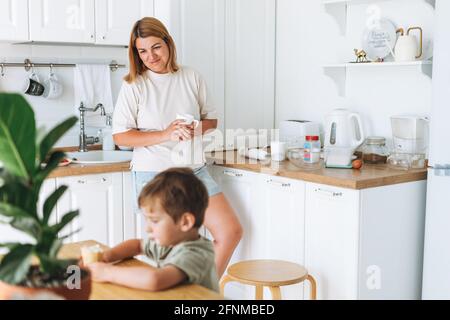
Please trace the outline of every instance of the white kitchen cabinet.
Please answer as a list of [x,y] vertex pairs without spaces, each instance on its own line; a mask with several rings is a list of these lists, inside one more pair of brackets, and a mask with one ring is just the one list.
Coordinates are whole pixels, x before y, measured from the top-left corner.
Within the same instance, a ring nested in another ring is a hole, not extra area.
[[[239,219],[244,231],[243,237],[234,252],[230,260],[229,265],[241,261],[255,258],[253,249],[257,243],[252,240],[253,233],[257,227],[256,224],[261,223],[261,228],[265,228],[264,221],[253,218],[256,208],[257,202],[261,200],[258,195],[257,182],[257,174],[251,172],[214,166],[212,169],[214,178],[221,188],[223,192]],[[229,282],[225,288],[225,296],[234,299],[254,299],[254,288],[235,282]]]
[[136,196],[134,191],[134,187],[132,177],[133,172],[123,172],[123,214],[124,240],[139,238],[140,239],[144,239],[148,237],[146,230],[146,225],[145,218],[142,214],[138,213],[137,202]]
[[0,41],[25,41],[29,39],[28,28],[28,0],[0,0]]
[[308,270],[317,279],[317,299],[420,299],[421,291],[426,181],[419,181],[359,190],[353,190],[310,183],[306,183],[305,214],[305,264]]
[[[244,229],[244,236],[230,263],[250,259],[279,259],[295,262],[305,266],[317,282],[317,299],[420,299],[421,289],[425,206],[426,180],[358,190],[349,189],[217,166],[211,166],[210,171],[239,217]],[[310,285],[307,281],[299,285],[281,287],[283,299],[301,299],[309,297]],[[254,298],[253,289],[239,287],[241,291],[230,291],[226,296],[234,299]]]
[[272,129],[274,125],[274,98],[275,76],[275,36],[276,0],[230,0],[226,1],[225,42],[225,125],[226,129]]
[[129,44],[130,32],[135,22],[144,17],[149,16],[153,16],[153,0],[129,0],[125,1],[121,0],[95,0],[95,31],[96,35],[95,40],[96,44],[109,45],[119,45],[128,46]]
[[[17,230],[6,224],[0,224],[0,243],[15,242],[24,242],[22,243],[32,242],[33,240],[31,237]],[[42,216],[42,208],[44,203],[48,196],[56,190],[56,179],[47,179],[43,183],[39,197],[38,204],[38,214]],[[52,213],[50,223],[56,223],[56,207]]]
[[306,188],[305,220],[306,242],[306,267],[317,280],[318,299],[356,299],[357,295],[359,219],[359,191],[339,188],[317,184],[307,183]]
[[91,0],[33,0],[29,2],[29,20],[30,40],[34,41],[72,43],[95,43],[95,3]]
[[63,230],[62,235],[67,234],[81,228],[81,231],[73,234],[66,242],[73,242],[87,240],[95,240],[109,246],[113,246],[123,241],[122,190],[122,173],[109,173],[107,174],[96,174],[81,176],[75,176],[60,178],[56,179],[57,188],[61,185],[67,185],[69,188],[57,204],[57,209],[58,221],[66,213],[78,209],[81,215],[73,221],[70,226]]
[[[252,217],[252,235],[251,240],[253,249],[252,258],[262,258],[282,260],[297,263],[304,266],[304,229],[305,231],[304,210],[305,184],[303,181],[272,176],[263,174],[259,174],[255,182],[262,187],[260,194],[259,207]],[[303,283],[281,287],[282,299],[303,299]],[[268,289],[264,297],[271,297]]]
[[[237,215],[242,225],[244,232],[243,238],[234,253],[229,264],[245,260],[256,259],[277,259],[304,264],[304,185],[303,181],[265,175],[242,170],[231,169],[213,165],[210,169],[214,178],[221,188]],[[235,299],[244,298],[254,299],[254,288],[250,286],[245,286],[232,282],[225,287],[225,296]],[[303,299],[303,284],[281,287],[283,299]],[[266,298],[270,298],[271,294],[267,289],[264,293]],[[227,292],[228,285],[234,287]]]

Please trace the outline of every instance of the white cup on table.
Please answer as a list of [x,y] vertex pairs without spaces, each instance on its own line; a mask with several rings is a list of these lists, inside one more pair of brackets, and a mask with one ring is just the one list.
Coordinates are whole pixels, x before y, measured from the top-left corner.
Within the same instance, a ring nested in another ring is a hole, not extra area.
[[274,161],[282,161],[286,159],[286,156],[287,146],[286,142],[276,141],[272,141],[270,145],[271,151],[271,159]]

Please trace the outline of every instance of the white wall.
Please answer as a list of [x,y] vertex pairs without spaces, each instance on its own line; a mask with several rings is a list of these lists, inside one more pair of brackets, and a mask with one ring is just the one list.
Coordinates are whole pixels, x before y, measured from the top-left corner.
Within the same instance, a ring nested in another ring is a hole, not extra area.
[[[380,135],[390,138],[391,132],[389,116],[396,114],[407,113],[429,114],[431,106],[431,80],[415,68],[404,67],[390,68],[359,68],[347,72],[346,97],[339,97],[335,82],[324,74],[322,64],[349,62],[354,60],[353,48],[361,48],[361,38],[368,16],[369,3],[348,6],[346,36],[342,36],[336,20],[326,12],[320,0],[278,0],[277,5],[276,112],[275,124],[284,119],[304,119],[322,122],[325,114],[337,107],[349,108],[361,114],[368,135]],[[423,0],[376,1],[376,3],[381,15],[391,20],[399,27],[421,26],[424,30],[426,53],[428,59],[431,55],[434,9]]]
[[[71,63],[77,62],[92,63],[104,63],[108,64],[111,60],[115,60],[122,64],[127,64],[127,49],[121,48],[101,47],[65,46],[47,45],[16,45],[0,43],[0,62],[23,62],[25,58],[29,58],[32,62]],[[57,76],[64,84],[64,95],[58,99],[52,100],[48,100],[41,97],[32,97],[25,94],[26,98],[34,109],[38,127],[43,126],[49,129],[66,118],[75,114],[75,106],[73,84],[73,68],[54,68],[54,71]],[[24,68],[16,67],[12,68],[5,68],[5,76],[0,78],[0,92],[19,92],[24,81],[28,75]],[[127,73],[127,68],[121,68],[116,71],[111,73],[113,97],[114,101],[116,100],[123,76]],[[57,146],[74,146],[78,145],[78,136],[79,130],[77,125],[71,131],[58,142]],[[49,74],[49,68],[34,68],[42,82]],[[87,130],[87,134],[96,134],[97,129],[92,128]]]

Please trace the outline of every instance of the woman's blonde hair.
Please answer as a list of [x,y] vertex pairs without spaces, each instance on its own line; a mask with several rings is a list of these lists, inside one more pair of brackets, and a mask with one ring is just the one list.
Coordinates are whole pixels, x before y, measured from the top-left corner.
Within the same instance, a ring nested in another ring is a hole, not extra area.
[[152,36],[162,39],[167,44],[169,51],[169,56],[167,68],[169,72],[173,73],[178,71],[179,67],[177,63],[176,47],[174,42],[168,31],[161,21],[152,17],[145,17],[136,22],[133,27],[131,33],[129,47],[128,51],[130,67],[129,74],[124,77],[124,80],[130,83],[134,82],[138,76],[146,72],[147,68],[139,57],[139,53],[136,47],[136,42],[137,38],[144,38]]

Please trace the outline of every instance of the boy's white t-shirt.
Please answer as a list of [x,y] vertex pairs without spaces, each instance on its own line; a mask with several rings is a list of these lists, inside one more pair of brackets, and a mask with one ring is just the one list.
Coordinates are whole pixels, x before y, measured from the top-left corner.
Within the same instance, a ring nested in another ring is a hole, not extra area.
[[[123,82],[113,114],[113,134],[125,132],[134,129],[145,131],[161,131],[167,128],[176,118],[178,114],[192,114],[196,120],[211,119],[217,119],[217,112],[204,80],[200,74],[193,69],[182,66],[176,73],[158,74],[149,70],[132,83]],[[190,141],[180,142],[174,142],[170,141],[155,145],[144,147],[135,147],[131,164],[133,171],[162,171],[171,167],[186,166],[194,169],[203,166],[205,162],[202,147],[201,136]]]

